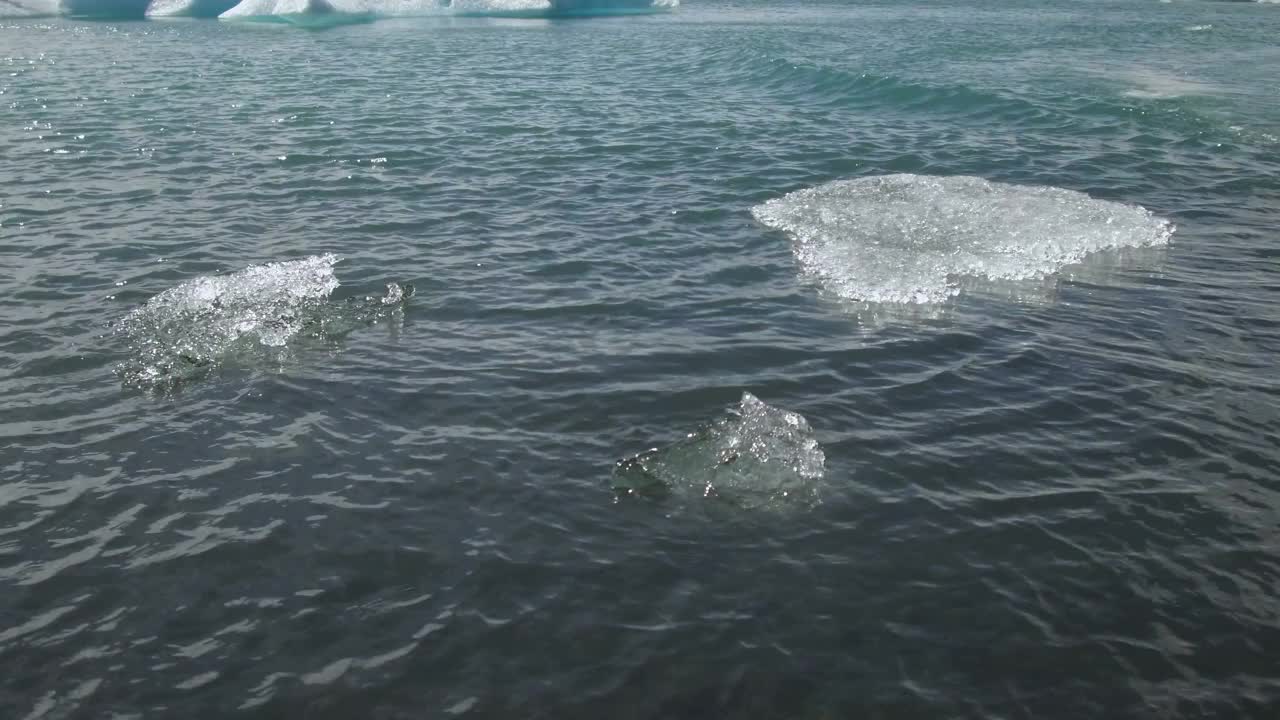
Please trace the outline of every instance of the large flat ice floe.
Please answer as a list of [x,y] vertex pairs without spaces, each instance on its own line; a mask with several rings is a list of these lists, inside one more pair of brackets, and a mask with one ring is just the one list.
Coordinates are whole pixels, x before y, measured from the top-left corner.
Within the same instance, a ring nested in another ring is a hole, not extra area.
[[1097,199],[1076,191],[1052,187],[1011,185],[968,176],[932,176],[898,174],[839,181],[798,191],[756,206],[751,212],[762,224],[789,234],[800,269],[826,290],[846,299],[882,303],[939,303],[953,296],[969,279],[1023,280],[1051,274],[1098,251],[1167,244],[1175,228],[1171,223],[1138,206]]

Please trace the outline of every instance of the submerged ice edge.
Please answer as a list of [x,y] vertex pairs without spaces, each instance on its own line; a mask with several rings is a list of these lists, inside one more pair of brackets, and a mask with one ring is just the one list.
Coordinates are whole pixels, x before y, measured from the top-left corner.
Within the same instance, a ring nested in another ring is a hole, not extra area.
[[752,214],[761,224],[787,234],[801,271],[834,295],[855,302],[926,305],[944,302],[978,281],[1023,281],[1051,275],[1100,251],[1167,245],[1176,227],[1140,206],[1097,199],[1080,192],[1048,186],[1011,185],[969,176],[933,176],[896,174],[837,181],[790,193],[752,208]]

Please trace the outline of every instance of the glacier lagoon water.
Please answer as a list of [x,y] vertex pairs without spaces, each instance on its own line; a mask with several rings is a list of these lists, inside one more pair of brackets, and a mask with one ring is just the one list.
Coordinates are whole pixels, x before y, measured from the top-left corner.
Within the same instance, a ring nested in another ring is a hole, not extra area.
[[[0,718],[292,717],[811,718],[855,717],[1272,718],[1280,698],[1277,375],[1280,212],[1280,14],[1274,4],[1120,0],[730,3],[690,1],[671,13],[577,20],[444,14],[311,30],[258,23],[20,19],[0,1],[0,397]],[[671,490],[618,495],[635,469]]]

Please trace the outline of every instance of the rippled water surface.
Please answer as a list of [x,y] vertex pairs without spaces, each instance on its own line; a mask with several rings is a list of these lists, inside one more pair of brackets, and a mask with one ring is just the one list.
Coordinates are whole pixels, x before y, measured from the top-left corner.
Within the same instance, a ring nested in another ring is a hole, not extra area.
[[[0,718],[38,718],[1275,718],[1280,700],[1280,5],[1122,0],[728,3],[692,0],[671,13],[578,19],[434,16],[314,29],[208,20],[0,19]],[[628,492],[633,470],[669,492]]]

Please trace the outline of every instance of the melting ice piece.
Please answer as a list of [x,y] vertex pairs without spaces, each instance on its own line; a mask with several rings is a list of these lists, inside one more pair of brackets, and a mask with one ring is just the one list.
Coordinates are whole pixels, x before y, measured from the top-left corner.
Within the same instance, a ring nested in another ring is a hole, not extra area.
[[827,290],[846,299],[887,303],[938,303],[958,293],[966,279],[1021,280],[1050,274],[1099,250],[1167,244],[1175,228],[1141,207],[1096,199],[1079,192],[1052,187],[1011,185],[968,176],[945,177],[898,174],[839,181],[794,192],[752,208],[752,213],[762,224],[789,233],[800,268]]
[[201,277],[160,293],[122,319],[113,329],[129,343],[130,359],[116,368],[127,384],[151,386],[185,380],[209,371],[237,352],[254,354],[281,348],[299,332],[324,337],[348,332],[383,315],[388,306],[399,306],[413,291],[391,283],[384,298],[354,298],[338,304],[327,299],[339,285],[333,267],[341,259],[332,253],[303,259],[255,265],[229,275]]
[[670,494],[714,498],[746,509],[816,504],[820,500],[818,485],[824,474],[825,457],[807,421],[800,414],[767,405],[750,393],[744,393],[739,406],[708,426],[666,447],[652,449],[619,461],[614,470],[614,488],[622,495]]

